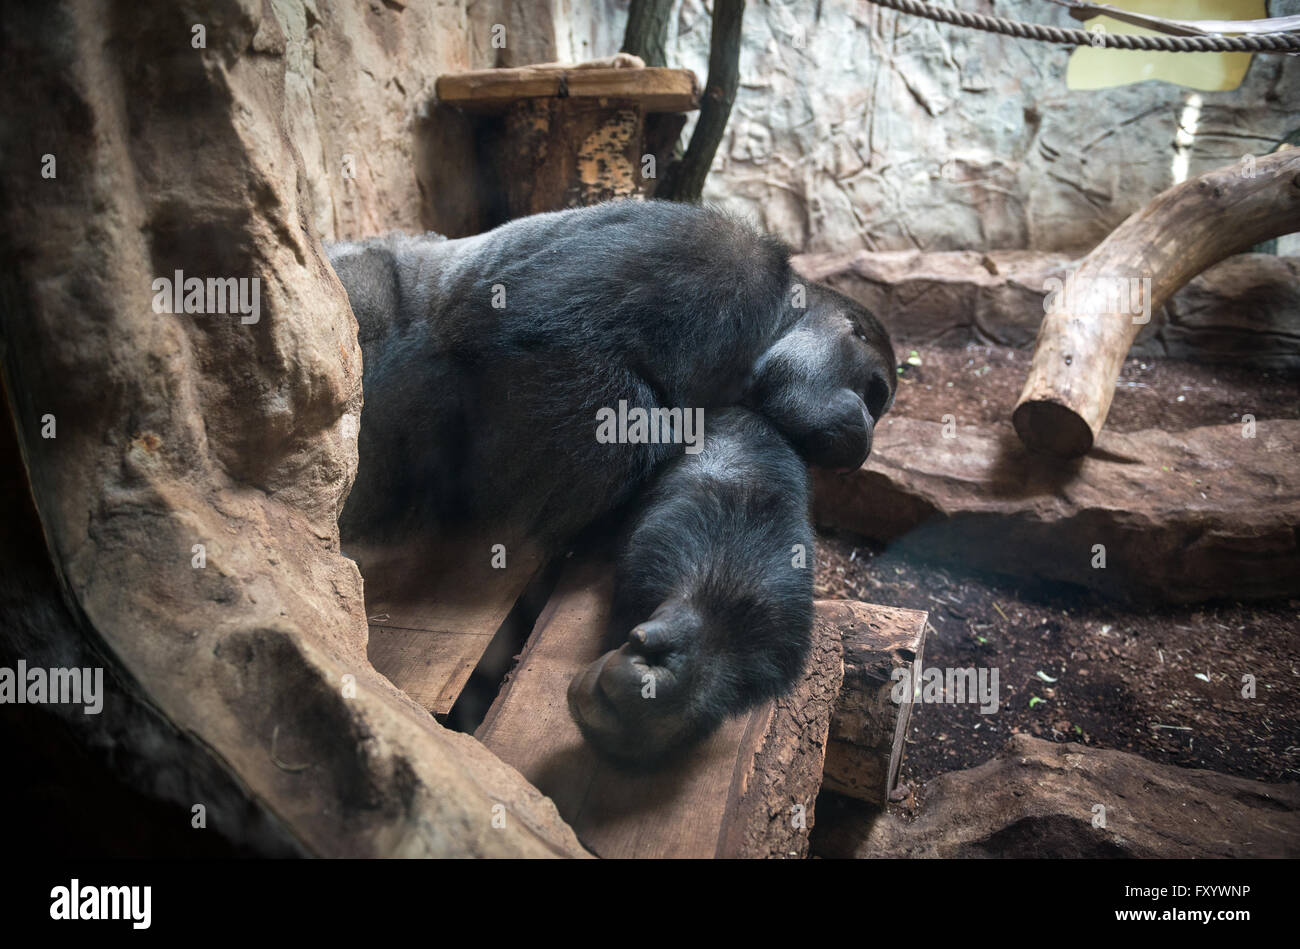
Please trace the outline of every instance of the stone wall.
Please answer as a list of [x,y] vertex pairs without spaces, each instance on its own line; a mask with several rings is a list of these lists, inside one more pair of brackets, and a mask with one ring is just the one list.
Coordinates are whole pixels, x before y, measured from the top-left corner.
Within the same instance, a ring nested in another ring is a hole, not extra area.
[[[1088,250],[1125,218],[1174,182],[1174,159],[1181,150],[1190,176],[1237,161],[1246,153],[1263,154],[1300,126],[1300,58],[1256,55],[1240,88],[1226,92],[1199,92],[1157,80],[1091,92],[1066,89],[1067,48],[940,25],[856,0],[771,0],[746,7],[738,100],[705,190],[705,199],[750,215],[803,251],[1028,249],[1071,252]],[[706,76],[710,18],[703,0],[681,0],[670,27],[669,65],[684,66]],[[1077,27],[1064,9],[1036,0],[960,0],[960,8],[1030,22]],[[617,50],[626,14],[608,22],[599,56]],[[1273,0],[1270,15],[1300,12],[1298,0]],[[1179,140],[1180,120],[1195,118],[1196,132]]]
[[[72,705],[28,706],[45,732],[62,735],[80,761],[66,780],[87,784],[106,772],[126,781],[132,806],[108,807],[93,793],[70,801],[51,827],[103,807],[116,852],[138,852],[131,813],[146,831],[167,823],[165,853],[201,852],[215,839],[241,852],[368,856],[577,855],[584,853],[549,801],[469,736],[449,732],[369,666],[360,574],[340,553],[336,517],[355,473],[362,374],[355,319],[320,246],[316,221],[385,226],[412,190],[410,173],[400,177],[401,92],[381,92],[373,126],[349,134],[365,106],[337,100],[338,115],[292,79],[305,62],[269,6],[254,0],[186,0],[146,5],[116,2],[35,4],[5,15],[0,77],[0,318],[5,416],[0,427],[0,478],[12,503],[0,559],[0,659],[7,667],[101,667],[107,692],[99,715]],[[397,75],[363,69],[391,37],[382,27],[338,23],[313,40],[319,62],[336,53],[362,75],[329,66],[330,82],[382,89]],[[372,187],[357,189],[305,173],[306,132],[284,120],[293,113],[331,145],[312,153],[318,171],[345,142],[376,134]],[[215,310],[202,292],[179,313],[155,281],[182,277],[231,281],[250,308]],[[6,735],[29,728],[2,706],[0,728]],[[68,766],[63,757],[23,766],[38,774]]]

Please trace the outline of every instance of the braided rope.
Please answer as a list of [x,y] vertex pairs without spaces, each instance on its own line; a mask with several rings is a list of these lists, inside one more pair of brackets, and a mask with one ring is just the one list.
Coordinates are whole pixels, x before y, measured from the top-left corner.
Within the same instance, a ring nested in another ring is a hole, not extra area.
[[1211,35],[1193,36],[1139,35],[1084,30],[1025,23],[1004,18],[935,6],[923,0],[868,0],[873,3],[900,12],[948,24],[1025,39],[1075,46],[1092,46],[1130,50],[1185,52],[1300,52],[1300,35],[1292,33],[1273,33],[1233,36]]

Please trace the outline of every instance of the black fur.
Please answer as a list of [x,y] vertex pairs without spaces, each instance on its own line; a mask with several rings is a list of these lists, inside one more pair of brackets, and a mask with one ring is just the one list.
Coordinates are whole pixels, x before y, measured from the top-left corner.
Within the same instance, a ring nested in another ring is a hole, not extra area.
[[[711,732],[723,718],[788,689],[805,660],[811,617],[811,568],[792,565],[796,543],[812,557],[805,461],[830,468],[854,468],[867,457],[875,423],[895,396],[894,356],[885,332],[868,312],[832,290],[794,280],[784,244],[714,210],[674,203],[621,202],[521,219],[470,239],[392,236],[327,248],[358,320],[364,367],[359,471],[339,523],[345,541],[389,540],[406,531],[448,539],[468,528],[508,545],[525,540],[553,550],[593,523],[635,501],[640,504],[619,560],[611,650],[570,686],[570,708],[593,744],[620,760],[653,763]],[[617,408],[622,400],[631,408],[704,410],[705,453],[692,456],[678,444],[602,444],[596,438],[598,410]],[[640,698],[644,675],[654,675],[656,699]],[[496,287],[505,290],[505,307],[492,306]]]
[[[742,403],[769,417],[813,463],[849,468],[866,457],[873,420],[863,406],[882,412],[894,393],[893,354],[878,323],[853,302],[824,288],[808,287],[806,308],[798,308],[785,245],[735,219],[706,208],[667,202],[620,202],[520,219],[477,237],[455,240],[397,235],[327,248],[357,317],[365,367],[357,479],[340,521],[345,539],[390,535],[403,528],[436,534],[450,525],[469,524],[505,531],[503,541],[523,534],[553,546],[628,500],[681,445],[597,444],[596,410],[627,400],[629,406],[712,409]],[[494,285],[505,289],[505,308],[492,307]]]
[[812,609],[813,535],[808,515],[809,493],[806,466],[792,448],[764,417],[734,407],[708,415],[703,453],[683,455],[669,462],[637,504],[620,551],[607,653],[572,680],[568,696],[571,713],[589,742],[611,758],[629,764],[652,765],[708,735],[726,718],[787,691],[801,672],[808,651]]

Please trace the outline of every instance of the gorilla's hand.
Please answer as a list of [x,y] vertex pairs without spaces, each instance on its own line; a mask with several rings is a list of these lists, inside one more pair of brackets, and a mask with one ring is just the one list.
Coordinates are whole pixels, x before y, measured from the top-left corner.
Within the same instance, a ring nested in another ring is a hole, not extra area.
[[667,667],[654,665],[626,644],[618,649],[607,652],[575,676],[568,689],[568,702],[571,714],[587,741],[605,756],[625,766],[648,766],[662,759],[681,744],[680,737],[689,726],[670,697],[677,691],[675,677]]
[[567,696],[571,715],[589,743],[608,758],[626,767],[652,768],[707,734],[723,717],[708,710],[708,702],[702,702],[700,665],[707,661],[692,648],[697,619],[682,609],[666,603],[649,620],[636,626],[623,644],[609,651],[580,671],[570,683]]

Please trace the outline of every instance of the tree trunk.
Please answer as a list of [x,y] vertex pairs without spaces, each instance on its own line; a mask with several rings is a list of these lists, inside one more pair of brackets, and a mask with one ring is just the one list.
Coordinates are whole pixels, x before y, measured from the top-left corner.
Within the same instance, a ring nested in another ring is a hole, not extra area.
[[1261,241],[1300,230],[1300,150],[1292,149],[1210,172],[1169,189],[1124,222],[1085,258],[1058,294],[1042,322],[1028,379],[1013,415],[1014,426],[1026,447],[1066,457],[1087,454],[1106,419],[1121,366],[1141,326],[1179,289],[1210,266]]
[[715,0],[711,36],[709,72],[699,118],[684,157],[670,166],[655,193],[656,197],[698,204],[701,197],[705,180],[726,126],[739,84],[739,58],[742,22],[745,5],[744,0]]
[[666,45],[668,26],[673,6],[673,0],[632,0],[629,7],[627,24],[623,44],[620,51],[639,56],[647,66],[666,66]]

